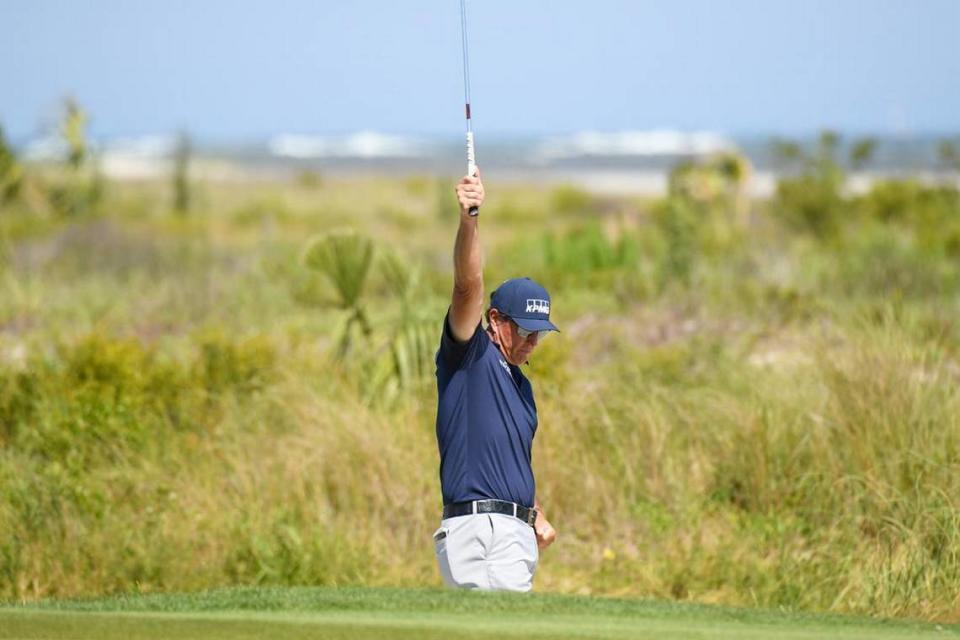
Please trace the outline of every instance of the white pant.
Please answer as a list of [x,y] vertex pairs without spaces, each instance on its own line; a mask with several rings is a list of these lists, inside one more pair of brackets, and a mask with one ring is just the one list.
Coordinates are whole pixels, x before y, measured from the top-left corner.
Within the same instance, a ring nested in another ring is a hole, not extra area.
[[516,518],[500,514],[473,514],[444,519],[433,537],[440,571],[446,586],[461,588],[491,590],[530,591],[535,573],[539,554],[535,533],[532,527]]

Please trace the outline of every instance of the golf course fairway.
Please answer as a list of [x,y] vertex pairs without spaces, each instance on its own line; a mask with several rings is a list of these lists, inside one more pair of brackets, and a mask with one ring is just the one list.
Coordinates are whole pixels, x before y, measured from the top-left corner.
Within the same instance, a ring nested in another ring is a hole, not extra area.
[[188,594],[128,596],[97,600],[44,601],[25,605],[0,605],[0,639],[46,639],[149,640],[164,638],[205,639],[292,638],[487,639],[491,637],[582,638],[732,639],[736,638],[791,639],[837,638],[846,639],[941,638],[960,637],[960,627],[840,616],[823,616],[762,610],[734,609],[675,603],[537,594],[500,594],[422,590],[351,588],[243,588]]

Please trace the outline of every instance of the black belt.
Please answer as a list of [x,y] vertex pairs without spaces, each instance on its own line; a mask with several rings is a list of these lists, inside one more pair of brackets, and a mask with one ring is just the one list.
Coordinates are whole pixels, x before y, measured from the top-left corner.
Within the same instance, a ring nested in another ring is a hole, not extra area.
[[494,513],[514,516],[532,527],[535,522],[537,514],[536,509],[526,507],[507,501],[492,499],[446,504],[443,508],[443,518],[448,518],[466,515],[485,513]]

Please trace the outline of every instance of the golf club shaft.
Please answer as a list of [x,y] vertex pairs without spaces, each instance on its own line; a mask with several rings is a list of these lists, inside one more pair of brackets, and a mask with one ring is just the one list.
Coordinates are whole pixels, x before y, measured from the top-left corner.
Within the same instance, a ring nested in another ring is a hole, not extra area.
[[[464,79],[465,106],[466,124],[467,128],[466,137],[467,165],[467,175],[474,177],[477,173],[471,115],[468,48],[466,6],[466,0],[460,0],[463,65]],[[475,206],[470,208],[468,212],[470,216],[478,216],[479,208]]]

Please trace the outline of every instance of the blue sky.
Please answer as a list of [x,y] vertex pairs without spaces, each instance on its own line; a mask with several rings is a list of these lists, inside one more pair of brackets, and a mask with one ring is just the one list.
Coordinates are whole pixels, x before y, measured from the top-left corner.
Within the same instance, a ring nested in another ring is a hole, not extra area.
[[[853,133],[910,134],[960,132],[960,0],[678,0],[666,1],[468,0],[474,127],[490,136],[660,128],[707,129],[736,134],[805,134],[826,126]],[[119,136],[187,130],[205,139],[254,139],[282,132],[325,134],[372,130],[394,133],[456,134],[464,125],[458,0],[276,0],[269,2],[210,0],[0,0],[0,124],[16,139],[37,134],[55,118],[61,97],[73,94],[91,114],[94,135]]]

